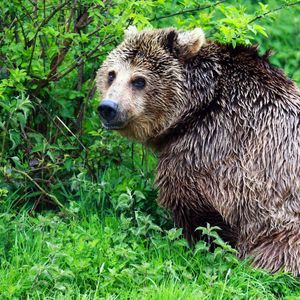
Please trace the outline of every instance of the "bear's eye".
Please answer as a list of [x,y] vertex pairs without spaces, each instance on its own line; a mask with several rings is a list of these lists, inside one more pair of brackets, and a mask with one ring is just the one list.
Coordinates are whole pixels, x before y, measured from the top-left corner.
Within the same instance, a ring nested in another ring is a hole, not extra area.
[[108,81],[109,85],[112,83],[116,76],[116,73],[114,71],[110,71],[108,74]]
[[136,89],[143,89],[145,86],[146,82],[144,78],[142,77],[138,77],[132,81],[132,86]]

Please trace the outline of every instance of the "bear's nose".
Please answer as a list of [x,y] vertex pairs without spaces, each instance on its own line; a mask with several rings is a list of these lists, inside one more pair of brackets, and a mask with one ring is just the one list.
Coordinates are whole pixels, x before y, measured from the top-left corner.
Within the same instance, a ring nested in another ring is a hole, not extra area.
[[106,100],[106,99],[102,101],[98,108],[99,113],[102,119],[107,122],[111,122],[116,116],[118,111],[118,104],[115,102],[111,100]]

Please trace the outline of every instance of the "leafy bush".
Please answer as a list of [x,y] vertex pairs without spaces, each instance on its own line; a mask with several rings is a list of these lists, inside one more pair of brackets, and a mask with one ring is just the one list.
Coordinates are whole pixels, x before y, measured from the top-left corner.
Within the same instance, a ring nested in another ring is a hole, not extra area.
[[71,177],[82,172],[87,173],[89,177],[95,180],[99,172],[111,163],[117,163],[120,159],[120,155],[129,145],[120,146],[116,140],[109,145],[104,145],[107,135],[101,133],[97,116],[94,112],[97,105],[94,80],[95,73],[106,53],[116,45],[123,31],[132,19],[138,19],[141,12],[148,6],[148,2],[140,2],[138,6],[132,1],[127,7],[127,1],[80,1],[67,1],[22,2],[14,1],[7,3],[1,2],[0,7],[2,13],[0,23],[3,28],[0,35],[1,44],[0,57],[1,82],[0,87],[0,123],[2,130],[0,137],[1,151],[1,178],[2,186],[11,192],[18,191],[18,202],[25,202],[35,209],[38,205],[49,201],[58,204],[58,198],[64,202],[69,196]]
[[[0,148],[0,183],[2,208],[6,209],[12,206],[19,207],[21,203],[31,210],[41,209],[45,207],[60,207],[72,202],[73,207],[79,206],[84,193],[90,195],[85,206],[96,206],[102,210],[111,208],[111,199],[120,199],[120,194],[131,192],[133,196],[139,191],[148,198],[155,199],[155,193],[151,187],[155,158],[144,149],[100,128],[96,108],[98,104],[98,97],[95,93],[94,79],[96,71],[108,52],[118,44],[126,27],[132,23],[140,28],[149,27],[175,26],[183,28],[203,27],[209,38],[213,38],[225,43],[239,43],[250,44],[257,39],[268,47],[274,45],[279,53],[274,60],[277,65],[283,66],[290,75],[299,80],[299,51],[294,51],[292,34],[297,34],[296,27],[291,26],[288,20],[299,21],[299,8],[292,2],[272,1],[270,5],[219,1],[168,1],[126,1],[122,0],[106,1],[92,0],[72,1],[68,0],[36,1],[27,0],[0,3],[1,14],[0,19],[1,28],[0,37]],[[148,212],[157,210],[155,205],[146,205],[141,201],[133,204],[139,209],[144,209]],[[275,30],[269,22],[279,20]],[[274,17],[276,11],[281,12],[280,18]],[[269,43],[264,40],[268,34],[271,38]],[[290,10],[287,15],[285,8]],[[263,26],[257,21],[263,21]]]

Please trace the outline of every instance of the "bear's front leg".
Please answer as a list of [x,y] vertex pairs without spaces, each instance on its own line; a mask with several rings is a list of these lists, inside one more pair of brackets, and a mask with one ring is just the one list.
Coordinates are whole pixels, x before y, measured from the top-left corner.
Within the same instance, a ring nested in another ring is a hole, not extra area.
[[258,238],[254,238],[254,244],[250,237],[240,241],[238,247],[240,251],[241,257],[248,256],[248,255],[252,257],[252,262],[253,266],[266,269],[273,273],[282,270],[289,272],[296,276],[300,276],[300,230],[299,226],[288,225],[286,228],[274,229],[269,233],[265,233]]

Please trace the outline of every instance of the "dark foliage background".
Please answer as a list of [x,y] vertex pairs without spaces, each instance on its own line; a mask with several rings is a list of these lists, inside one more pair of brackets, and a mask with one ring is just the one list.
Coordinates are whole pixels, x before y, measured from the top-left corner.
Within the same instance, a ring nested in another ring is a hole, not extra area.
[[203,27],[208,37],[227,43],[239,43],[248,44],[259,41],[263,49],[274,48],[277,53],[272,59],[273,63],[285,69],[286,74],[300,82],[299,59],[299,25],[299,7],[296,2],[276,1],[266,4],[250,1],[238,3],[227,1],[136,1],[62,0],[42,1],[33,0],[19,1],[0,2],[0,80],[0,195],[3,207],[25,207],[30,210],[68,205],[77,205],[82,199],[82,193],[91,194],[84,203],[91,208],[100,205],[102,209],[111,207],[111,199],[120,192],[139,191],[147,198],[156,198],[151,186],[155,158],[149,156],[148,150],[117,137],[113,133],[103,131],[100,126],[96,110],[99,100],[95,90],[95,73],[108,52],[118,44],[126,27],[132,23],[140,28],[149,27],[175,26],[188,29],[197,26]]

